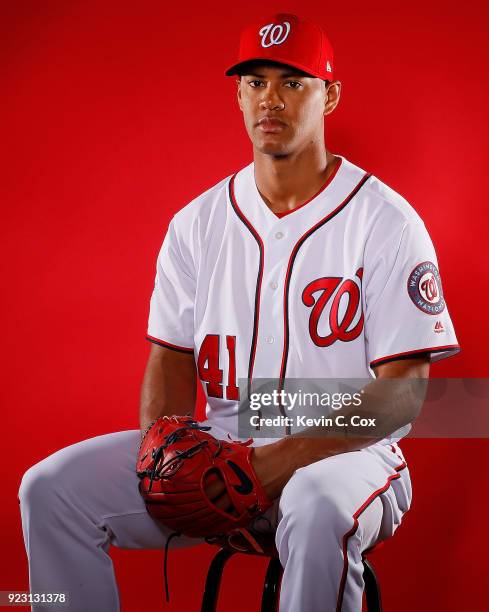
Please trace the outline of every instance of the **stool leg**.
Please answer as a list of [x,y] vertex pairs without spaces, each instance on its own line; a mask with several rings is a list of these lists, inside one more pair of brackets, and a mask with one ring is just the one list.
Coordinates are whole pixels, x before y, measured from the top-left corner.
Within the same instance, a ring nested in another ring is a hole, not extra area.
[[369,561],[364,557],[363,562],[364,570],[363,575],[365,586],[365,591],[367,612],[382,612],[382,606],[380,589],[377,577],[373,568]]
[[278,609],[278,597],[280,582],[282,574],[282,567],[278,558],[274,557],[269,562],[265,578],[261,607],[261,612],[276,612]]
[[231,550],[221,549],[214,557],[209,567],[206,579],[204,593],[202,601],[201,612],[216,612],[221,580],[224,567],[229,558],[234,554]]

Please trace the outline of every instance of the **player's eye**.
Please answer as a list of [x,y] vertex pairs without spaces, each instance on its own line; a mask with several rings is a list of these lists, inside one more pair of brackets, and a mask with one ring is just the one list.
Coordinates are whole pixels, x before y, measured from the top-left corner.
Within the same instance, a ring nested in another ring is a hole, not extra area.
[[258,79],[254,79],[249,81],[248,80],[249,85],[254,88],[256,87],[260,87],[258,86],[263,85],[263,81],[262,81]]
[[301,83],[297,81],[288,81],[286,82],[286,86],[287,86],[294,89],[298,89],[302,87],[303,86],[302,83]]

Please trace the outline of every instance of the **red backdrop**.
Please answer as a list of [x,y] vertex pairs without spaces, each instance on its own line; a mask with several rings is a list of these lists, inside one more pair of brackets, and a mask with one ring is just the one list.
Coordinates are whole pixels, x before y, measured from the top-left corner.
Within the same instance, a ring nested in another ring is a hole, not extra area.
[[[138,426],[138,392],[149,347],[144,337],[157,253],[171,215],[196,195],[250,161],[251,149],[236,105],[233,80],[223,77],[223,68],[234,59],[240,26],[260,13],[260,3],[180,3],[112,1],[26,1],[2,4],[0,24],[3,153],[1,189],[2,215],[2,400],[5,428],[2,449],[2,551],[4,559],[0,590],[28,588],[27,570],[16,497],[21,475],[29,466],[59,448],[92,436]],[[487,137],[487,4],[480,0],[459,7],[442,1],[317,3],[306,0],[267,3],[270,10],[291,10],[324,23],[336,51],[336,73],[343,83],[342,103],[328,123],[328,147],[378,176],[407,198],[423,216],[437,249],[446,297],[463,351],[460,355],[432,367],[434,376],[487,376],[488,327],[484,316],[484,282],[487,278],[487,159],[483,159]],[[377,553],[376,566],[382,581],[386,610],[481,610],[487,592],[485,550],[479,535],[488,499],[482,480],[489,464],[486,440],[406,441],[403,445],[414,480],[414,506],[394,539]],[[125,612],[162,609],[160,551],[112,551]],[[170,566],[172,602],[165,610],[197,610],[211,547],[174,552]],[[221,609],[230,609],[231,596],[239,594],[236,610],[257,610],[261,560],[239,558],[230,564]]]

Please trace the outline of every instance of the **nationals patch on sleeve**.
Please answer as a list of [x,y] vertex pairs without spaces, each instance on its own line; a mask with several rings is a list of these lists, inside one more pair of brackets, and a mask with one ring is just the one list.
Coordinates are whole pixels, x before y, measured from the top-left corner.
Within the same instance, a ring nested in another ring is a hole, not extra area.
[[413,270],[409,276],[407,286],[408,293],[415,306],[427,314],[434,315],[440,314],[445,308],[445,302],[443,296],[440,276],[437,268],[431,261],[426,261],[417,265]]

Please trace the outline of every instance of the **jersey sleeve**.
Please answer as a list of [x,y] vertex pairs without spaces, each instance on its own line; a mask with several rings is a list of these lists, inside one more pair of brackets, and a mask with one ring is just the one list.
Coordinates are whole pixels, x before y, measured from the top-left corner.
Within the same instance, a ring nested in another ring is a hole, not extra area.
[[191,262],[186,261],[182,253],[183,249],[173,219],[169,226],[157,259],[155,283],[150,302],[150,308],[147,335],[147,339],[164,347],[184,352],[193,353],[194,341],[194,310],[196,282]]
[[[365,261],[363,281],[367,359],[370,367],[386,362],[427,352],[432,362],[457,353],[460,349],[443,294],[437,259],[433,244],[422,220],[411,219],[404,222],[403,226],[386,237],[380,238],[370,247],[378,256],[366,254]],[[383,237],[388,232],[388,228],[384,228]]]

